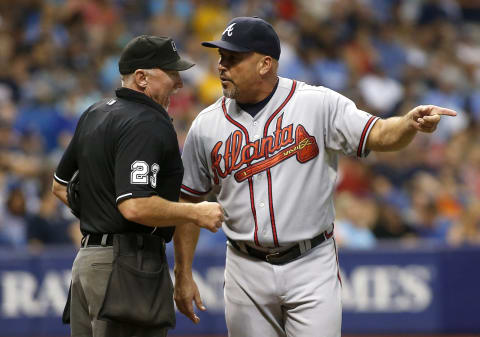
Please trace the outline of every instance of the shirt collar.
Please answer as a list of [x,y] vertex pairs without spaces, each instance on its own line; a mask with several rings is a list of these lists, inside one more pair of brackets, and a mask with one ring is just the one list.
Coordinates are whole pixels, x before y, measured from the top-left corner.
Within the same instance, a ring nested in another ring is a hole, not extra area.
[[115,93],[118,98],[122,98],[131,101],[133,101],[147,105],[159,111],[163,114],[170,120],[171,119],[166,110],[159,104],[141,92],[124,87],[116,89]]
[[253,117],[261,110],[263,109],[273,96],[276,91],[277,87],[278,87],[279,79],[277,79],[277,81],[273,89],[269,95],[266,98],[259,102],[255,103],[237,103],[240,108],[248,113]]

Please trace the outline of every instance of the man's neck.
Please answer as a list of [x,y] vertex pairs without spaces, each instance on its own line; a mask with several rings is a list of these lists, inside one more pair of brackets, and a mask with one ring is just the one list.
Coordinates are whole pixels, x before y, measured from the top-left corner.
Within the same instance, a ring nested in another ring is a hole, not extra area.
[[268,95],[262,100],[256,103],[240,103],[237,101],[238,106],[243,110],[250,114],[253,117],[255,117],[268,103],[273,96],[276,90],[278,85],[278,80]]
[[251,95],[247,98],[241,98],[235,100],[239,104],[255,104],[260,102],[267,98],[272,92],[277,85],[279,79],[276,75],[270,79],[263,81],[255,91],[255,95]]

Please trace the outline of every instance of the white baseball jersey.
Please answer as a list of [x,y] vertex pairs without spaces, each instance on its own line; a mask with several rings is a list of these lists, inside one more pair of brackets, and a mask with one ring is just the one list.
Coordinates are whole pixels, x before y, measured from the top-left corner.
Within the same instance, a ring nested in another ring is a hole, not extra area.
[[192,124],[185,143],[182,157],[185,169],[181,192],[194,196],[206,195],[212,189],[226,214],[223,230],[228,237],[263,247],[276,247],[287,246],[298,241],[311,239],[329,228],[335,217],[333,197],[337,175],[338,153],[362,157],[367,155],[366,140],[371,129],[378,118],[357,108],[353,102],[340,94],[324,87],[318,87],[285,78],[279,78],[279,85],[267,105],[253,117],[239,108],[234,100],[223,97],[200,113]]

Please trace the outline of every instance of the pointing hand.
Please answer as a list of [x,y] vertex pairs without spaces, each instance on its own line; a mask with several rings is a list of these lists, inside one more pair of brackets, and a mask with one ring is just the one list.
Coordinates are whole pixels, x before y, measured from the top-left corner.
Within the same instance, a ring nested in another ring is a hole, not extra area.
[[431,133],[435,131],[440,120],[442,115],[449,116],[456,116],[458,113],[453,110],[432,105],[422,105],[417,107],[410,112],[414,127],[419,131],[424,132]]

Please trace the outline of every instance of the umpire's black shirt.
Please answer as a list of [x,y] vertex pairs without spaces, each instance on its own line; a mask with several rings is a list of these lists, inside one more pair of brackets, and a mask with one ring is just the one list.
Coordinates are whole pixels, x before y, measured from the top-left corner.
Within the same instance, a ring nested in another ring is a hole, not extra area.
[[[119,202],[128,198],[145,197],[156,195],[171,201],[178,201],[183,173],[183,168],[176,133],[170,118],[164,108],[142,93],[126,88],[116,89],[116,98],[107,99],[93,105],[83,113],[78,123],[75,133],[58,166],[54,178],[58,183],[66,185],[76,170],[80,169],[80,188],[81,206],[80,227],[83,234],[99,233],[152,232],[154,228],[129,221],[124,218],[117,208]],[[163,237],[170,242],[175,227],[158,227],[154,233]]]

